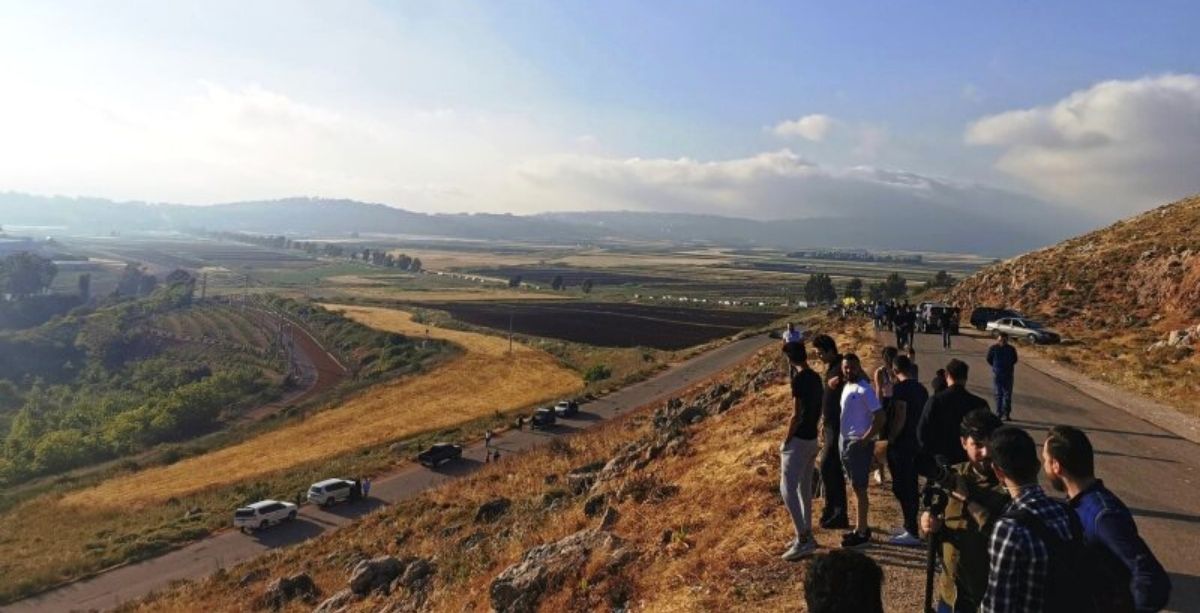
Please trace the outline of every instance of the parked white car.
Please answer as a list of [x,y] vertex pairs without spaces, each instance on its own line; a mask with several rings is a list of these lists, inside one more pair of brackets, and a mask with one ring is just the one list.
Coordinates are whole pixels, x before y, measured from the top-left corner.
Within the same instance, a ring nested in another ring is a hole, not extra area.
[[310,485],[307,495],[307,500],[311,503],[320,506],[327,506],[351,499],[354,488],[354,482],[345,479],[331,478]]
[[234,526],[245,532],[248,532],[295,519],[297,515],[297,508],[295,504],[273,500],[263,500],[235,510],[234,518]]

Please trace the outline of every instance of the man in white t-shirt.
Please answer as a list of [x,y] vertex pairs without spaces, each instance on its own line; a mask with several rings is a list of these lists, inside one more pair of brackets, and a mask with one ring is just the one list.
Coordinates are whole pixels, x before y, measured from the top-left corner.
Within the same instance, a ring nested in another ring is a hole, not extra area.
[[804,342],[804,334],[802,330],[796,328],[793,323],[789,322],[786,329],[782,335],[782,339],[784,344],[795,342]]
[[841,395],[840,444],[842,462],[853,489],[857,503],[857,518],[855,530],[844,535],[842,542],[843,548],[856,548],[870,543],[870,530],[868,522],[869,505],[867,488],[869,471],[873,454],[875,436],[882,431],[885,419],[885,412],[861,365],[860,359],[855,354],[844,354],[842,365],[842,380],[846,382]]

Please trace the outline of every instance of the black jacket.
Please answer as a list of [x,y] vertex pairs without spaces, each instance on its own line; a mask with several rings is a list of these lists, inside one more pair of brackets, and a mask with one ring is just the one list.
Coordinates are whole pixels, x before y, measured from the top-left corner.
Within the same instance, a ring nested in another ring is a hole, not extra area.
[[930,459],[941,456],[951,465],[968,461],[961,444],[960,424],[964,416],[971,411],[980,408],[991,409],[986,400],[967,391],[963,385],[956,384],[930,397],[926,404],[918,426],[917,437],[920,451]]

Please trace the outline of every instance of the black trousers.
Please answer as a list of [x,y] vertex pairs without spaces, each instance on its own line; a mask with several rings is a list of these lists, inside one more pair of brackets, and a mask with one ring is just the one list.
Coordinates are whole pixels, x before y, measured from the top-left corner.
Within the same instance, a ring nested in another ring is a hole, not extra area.
[[824,499],[824,506],[821,521],[847,517],[847,503],[846,486],[839,447],[839,433],[837,429],[825,428],[824,433],[824,444],[820,452],[819,463]]
[[900,505],[903,516],[904,527],[911,535],[919,535],[917,523],[917,519],[919,508],[919,490],[916,455],[916,450],[889,445],[887,452],[888,469],[892,477],[892,491]]

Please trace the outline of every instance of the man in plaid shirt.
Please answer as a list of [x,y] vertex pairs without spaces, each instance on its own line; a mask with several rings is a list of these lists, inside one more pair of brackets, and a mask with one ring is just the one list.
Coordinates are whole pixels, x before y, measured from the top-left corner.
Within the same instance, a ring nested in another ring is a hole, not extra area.
[[[1029,524],[1038,521],[1044,530],[1067,542],[1073,538],[1071,510],[1066,504],[1048,497],[1037,482],[1040,465],[1036,444],[1027,432],[1014,427],[1003,427],[993,433],[990,444],[993,469],[1013,498],[1003,517],[996,522],[989,544],[990,565],[988,583],[982,607],[985,613],[1040,613],[1047,610],[1048,582],[1050,571],[1050,548]],[[1024,513],[1030,519],[1020,522],[1011,515]]]

